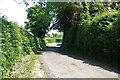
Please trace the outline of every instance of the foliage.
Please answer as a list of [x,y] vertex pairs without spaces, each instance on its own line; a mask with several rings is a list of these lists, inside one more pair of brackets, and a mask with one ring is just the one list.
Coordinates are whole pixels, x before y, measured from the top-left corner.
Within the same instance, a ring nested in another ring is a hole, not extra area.
[[120,26],[117,25],[120,25],[120,16],[118,11],[112,10],[114,11],[103,12],[105,13],[95,15],[95,16],[90,22],[89,20],[85,22],[85,24],[80,25],[78,29],[77,34],[76,41],[75,39],[74,45],[71,46],[71,40],[70,35],[74,34],[73,33],[72,30],[73,30],[72,28],[68,31],[65,39],[65,43],[63,47],[65,48],[69,48],[67,47],[77,50],[79,50],[82,55],[83,53],[83,55],[91,57],[98,60],[106,62],[113,65],[117,66],[119,65],[118,62],[120,58],[119,55],[120,55],[119,52],[120,45],[119,44],[120,32],[119,30]]
[[62,39],[60,38],[45,38],[45,42],[48,43],[61,43],[62,41]]
[[[67,4],[63,6],[65,7],[59,12],[58,11],[58,16],[61,16],[56,18],[60,19],[59,20],[60,28],[61,28],[64,34],[63,37],[63,41],[62,48],[64,48],[76,50],[80,51],[81,54],[87,56],[88,56],[101,61],[106,62],[113,65],[118,66],[118,60],[120,59],[118,56],[120,55],[119,52],[120,45],[119,44],[119,37],[120,39],[119,33],[120,35],[119,31],[120,19],[120,14],[118,5],[120,4],[116,3],[101,3],[95,2],[97,3],[91,3],[83,2],[79,5],[75,3],[67,3],[72,5],[69,5],[69,8]],[[68,13],[71,13],[71,6],[73,9],[72,8],[73,13],[71,14],[70,15],[70,16],[66,14],[66,11],[68,11]],[[72,14],[76,14],[75,13],[79,14],[74,17],[76,17],[79,19],[70,18],[75,16]],[[75,25],[71,24],[75,22],[77,22],[77,24]],[[74,6],[80,6],[78,7],[72,7]],[[114,6],[115,8],[112,7]],[[67,21],[64,21],[65,20]],[[65,28],[66,27],[68,28]]]
[[2,46],[1,54],[2,52],[0,60],[2,63],[0,67],[1,73],[2,71],[2,76],[0,77],[9,77],[10,75],[10,73],[15,63],[20,60],[21,56],[28,54],[31,54],[31,52],[36,52],[37,50],[41,50],[43,46],[39,45],[44,41],[41,41],[37,38],[34,36],[33,36],[30,34],[25,30],[21,28],[19,28],[19,26],[15,23],[9,22],[3,18],[1,18],[0,23],[2,23],[2,33],[1,31],[2,37],[2,42],[1,46]]
[[28,13],[27,17],[29,21],[30,22],[25,22],[26,24],[26,29],[27,29],[31,32],[36,36],[42,38],[44,38],[45,35],[48,30],[49,24],[50,26],[51,16],[48,11],[45,7],[41,7],[37,5],[34,6],[29,8],[28,7],[27,13]]
[[46,34],[45,41],[47,43],[57,43],[55,42],[61,43],[62,41],[63,34],[61,33],[54,33],[50,34]]

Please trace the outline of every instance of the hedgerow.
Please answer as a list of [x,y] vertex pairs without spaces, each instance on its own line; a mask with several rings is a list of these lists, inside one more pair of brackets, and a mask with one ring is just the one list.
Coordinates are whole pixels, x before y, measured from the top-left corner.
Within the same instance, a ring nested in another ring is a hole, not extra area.
[[44,41],[40,39],[39,39],[31,34],[25,30],[21,28],[15,23],[9,22],[6,20],[2,18],[1,18],[0,22],[2,25],[1,24],[2,31],[0,32],[2,36],[1,39],[2,43],[1,41],[1,58],[0,58],[1,60],[0,61],[2,62],[0,68],[1,71],[0,72],[2,72],[1,75],[2,78],[7,77],[11,76],[10,75],[10,73],[12,69],[16,62],[20,60],[21,56],[23,56],[27,54],[35,53],[39,50],[42,50],[45,46]]
[[118,58],[119,60],[118,56],[120,55],[119,52],[120,45],[119,44],[119,37],[120,39],[119,32],[120,34],[118,23],[120,26],[120,16],[118,11],[112,11],[108,12],[104,12],[103,14],[96,15],[93,19],[88,26],[84,26],[83,24],[83,28],[78,30],[78,35],[76,43],[77,48],[86,55],[94,57],[95,59],[99,59],[103,61],[107,61],[111,63],[111,64],[115,64],[118,65]]
[[[68,47],[72,49],[73,50],[79,51],[79,55],[80,54],[91,57],[96,60],[99,60],[103,62],[108,63],[112,65],[117,66],[119,65],[120,53],[119,55],[120,43],[120,12],[115,10],[110,10],[112,11],[107,11],[100,14],[96,14],[95,16],[90,18],[91,19],[86,19],[83,23],[81,20],[80,24],[82,25],[78,25],[78,28],[75,35],[73,35],[74,30],[74,28],[71,28],[66,31],[66,34],[63,47],[67,49]],[[76,36],[76,38],[72,38],[72,35],[75,36]],[[80,17],[82,16],[81,14]]]

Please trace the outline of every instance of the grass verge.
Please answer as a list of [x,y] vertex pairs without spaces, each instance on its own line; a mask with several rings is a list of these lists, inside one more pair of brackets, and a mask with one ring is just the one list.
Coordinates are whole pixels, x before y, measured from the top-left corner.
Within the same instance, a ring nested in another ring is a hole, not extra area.
[[23,56],[19,62],[15,64],[15,65],[11,73],[10,79],[11,78],[41,78],[45,77],[45,74],[43,73],[45,73],[42,68],[38,58],[40,58],[38,56],[33,53],[29,54],[31,55],[27,55]]

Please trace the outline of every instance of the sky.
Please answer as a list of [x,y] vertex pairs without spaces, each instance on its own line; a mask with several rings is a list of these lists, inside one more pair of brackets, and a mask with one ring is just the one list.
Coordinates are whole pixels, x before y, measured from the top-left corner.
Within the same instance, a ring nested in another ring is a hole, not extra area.
[[[31,3],[33,2],[29,2],[29,6],[27,7],[26,6],[26,5],[22,3],[20,4],[19,4],[14,0],[0,0],[0,16],[6,15],[7,16],[7,20],[9,21],[13,21],[17,23],[19,25],[23,27],[25,26],[24,22],[27,21],[28,21],[27,18],[27,12],[24,10],[27,10],[27,8],[33,6],[35,5]],[[56,30],[51,30],[49,33],[50,34],[59,32]],[[20,1],[22,0],[18,0],[16,1]]]
[[[0,13],[3,13],[1,14],[0,15],[0,16],[5,15],[7,16],[9,21],[13,21],[18,23],[19,25],[24,27],[25,26],[24,22],[27,21],[27,12],[24,10],[27,10],[28,6],[27,8],[26,5],[22,3],[20,4],[19,4],[14,0],[0,0]],[[32,6],[33,6],[32,2],[29,7]],[[21,1],[19,0],[18,0],[16,1]]]

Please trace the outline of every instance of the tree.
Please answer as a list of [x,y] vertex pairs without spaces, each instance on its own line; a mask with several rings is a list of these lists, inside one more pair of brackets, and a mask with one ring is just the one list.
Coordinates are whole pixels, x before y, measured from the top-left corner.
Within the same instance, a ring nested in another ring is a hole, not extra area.
[[41,7],[37,5],[34,6],[29,8],[28,7],[27,13],[28,11],[27,18],[29,21],[30,22],[25,22],[26,24],[25,28],[31,32],[36,36],[41,38],[45,38],[44,37],[48,30],[48,28],[50,24],[52,17],[48,10],[47,11],[46,7]]

